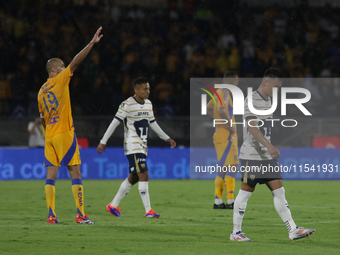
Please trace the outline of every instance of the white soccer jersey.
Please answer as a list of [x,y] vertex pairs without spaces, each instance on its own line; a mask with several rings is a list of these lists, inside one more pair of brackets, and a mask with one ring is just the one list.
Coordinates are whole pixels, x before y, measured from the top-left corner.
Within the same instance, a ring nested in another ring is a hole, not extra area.
[[143,104],[138,102],[134,97],[130,97],[121,103],[117,112],[115,118],[124,123],[124,145],[125,155],[133,154],[138,153],[144,153],[146,156],[148,149],[147,144],[148,130],[149,124],[155,121],[152,104],[150,100],[145,99]]
[[[267,115],[257,115],[251,112],[250,111],[248,105],[248,96],[245,100],[245,108],[243,120],[244,125],[243,130],[243,139],[244,141],[241,147],[240,154],[239,158],[249,160],[268,160],[272,159],[266,147],[259,142],[257,140],[248,130],[248,125],[247,120],[251,119],[263,120],[263,127],[261,121],[256,122],[251,120],[250,124],[253,126],[262,126],[259,129],[266,139],[271,143],[271,133],[273,114]],[[257,90],[252,93],[252,102],[255,109],[260,110],[267,110],[271,108],[272,104],[271,98],[269,96],[267,101],[262,96]]]

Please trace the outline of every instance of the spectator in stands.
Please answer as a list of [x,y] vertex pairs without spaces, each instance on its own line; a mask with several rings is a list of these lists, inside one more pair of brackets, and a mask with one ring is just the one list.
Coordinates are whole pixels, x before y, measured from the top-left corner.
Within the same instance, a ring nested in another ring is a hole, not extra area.
[[[189,94],[188,78],[193,77],[212,76],[222,70],[232,69],[240,73],[241,77],[253,77],[261,73],[273,63],[281,70],[289,69],[289,75],[294,68],[302,68],[308,77],[319,77],[329,62],[333,71],[338,72],[340,68],[340,60],[338,36],[339,32],[339,16],[336,9],[326,5],[323,9],[310,7],[304,3],[294,8],[279,8],[277,4],[263,10],[245,6],[239,9],[235,4],[234,18],[230,19],[228,13],[220,11],[218,1],[204,2],[196,0],[168,0],[168,10],[151,11],[141,5],[123,8],[114,1],[83,0],[59,1],[19,0],[21,1],[0,1],[0,69],[9,75],[7,81],[11,78],[11,87],[15,109],[14,115],[19,116],[34,112],[28,109],[29,105],[25,98],[18,104],[18,93],[37,93],[36,85],[42,82],[39,72],[44,66],[41,59],[49,59],[55,55],[63,55],[65,62],[70,62],[79,47],[78,35],[90,37],[98,22],[107,24],[109,31],[103,42],[84,63],[79,71],[80,75],[73,78],[69,88],[78,113],[84,114],[94,114],[85,103],[91,94],[91,89],[100,69],[104,71],[110,84],[118,82],[122,89],[121,93],[130,94],[130,81],[128,77],[137,77],[137,72],[142,72],[141,76],[148,76],[156,85],[163,75],[176,74],[176,82],[170,81],[176,87]],[[107,91],[108,97],[114,98],[116,105],[122,100],[112,91]],[[19,62],[18,70],[28,67],[29,71],[23,81],[20,72],[16,69]],[[184,106],[176,101],[175,106],[179,113],[185,112]],[[211,46],[210,41],[216,41],[219,53]],[[214,58],[218,64],[214,66]],[[90,75],[92,79],[84,79]],[[85,86],[86,90],[78,89]]]
[[[219,50],[213,40],[209,40],[205,48],[205,60],[206,72],[205,72],[207,77],[215,77],[216,75],[216,62],[219,56]],[[226,70],[228,69],[223,69]]]
[[10,104],[10,100],[12,99],[12,95],[11,86],[9,82],[5,77],[4,73],[0,70],[0,115],[5,116],[6,116],[9,114]]
[[37,116],[34,121],[29,122],[27,129],[28,129],[29,136],[28,145],[30,148],[34,148],[39,147],[43,148],[45,144],[45,133],[46,133],[41,121],[41,117]]
[[195,50],[193,54],[189,60],[188,61],[188,70],[186,70],[184,74],[187,81],[190,77],[203,77],[205,73],[205,60],[204,62],[205,57],[204,56],[200,50]]

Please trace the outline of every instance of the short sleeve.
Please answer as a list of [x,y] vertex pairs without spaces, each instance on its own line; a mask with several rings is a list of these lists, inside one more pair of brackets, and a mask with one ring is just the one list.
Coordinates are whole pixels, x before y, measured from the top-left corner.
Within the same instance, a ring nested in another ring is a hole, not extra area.
[[39,100],[38,103],[38,109],[40,114],[43,114],[43,110],[41,106]]
[[129,113],[129,108],[128,104],[125,103],[127,102],[122,102],[119,107],[117,112],[115,116],[115,118],[119,120],[119,121],[123,121],[127,116]]
[[56,82],[60,84],[64,84],[67,85],[70,83],[65,83],[70,80],[70,78],[74,75],[71,73],[70,66],[66,66],[68,67],[66,68],[56,76],[55,77]]
[[155,117],[154,116],[153,107],[151,103],[151,109],[150,114],[149,123],[152,123],[156,121]]
[[40,91],[39,91],[37,99],[38,103],[38,108],[40,115],[41,118],[44,118],[44,106],[43,108],[41,100],[39,100],[40,96],[41,96]]
[[[222,89],[218,89],[217,92],[217,93],[219,97],[219,98],[216,96],[215,97],[217,102],[217,106],[220,107],[225,107],[228,95],[227,91],[225,96],[225,94],[223,90]],[[220,97],[222,104],[222,106],[219,99]]]
[[[248,97],[245,99],[244,114],[246,120],[251,119],[257,119],[257,116],[255,114],[251,112],[248,106]],[[253,97],[253,101],[254,105],[256,101],[255,101]],[[254,106],[255,108],[255,104]]]
[[[215,92],[217,92],[217,96],[215,93],[214,98],[215,100],[218,108],[223,107],[225,107],[226,103],[225,104],[226,100],[225,95],[224,96],[224,91],[221,89],[219,89]],[[208,108],[211,109],[214,107],[214,101],[212,98],[207,105]],[[221,100],[221,102],[220,103],[220,98]],[[222,105],[221,107],[221,103],[222,102]]]
[[212,99],[208,102],[207,106],[209,109],[213,109],[214,105],[214,103]]

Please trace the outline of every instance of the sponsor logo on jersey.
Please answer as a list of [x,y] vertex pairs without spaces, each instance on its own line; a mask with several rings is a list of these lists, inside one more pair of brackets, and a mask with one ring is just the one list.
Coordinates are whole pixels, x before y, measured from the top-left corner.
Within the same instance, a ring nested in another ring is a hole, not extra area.
[[138,115],[136,116],[149,116],[149,112],[138,112]]
[[49,123],[49,124],[53,124],[58,122],[60,117],[54,117],[52,118],[51,119]]

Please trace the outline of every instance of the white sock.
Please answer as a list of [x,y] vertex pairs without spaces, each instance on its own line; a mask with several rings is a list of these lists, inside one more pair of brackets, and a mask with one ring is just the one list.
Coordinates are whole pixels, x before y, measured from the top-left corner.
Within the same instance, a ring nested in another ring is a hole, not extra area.
[[146,211],[146,213],[150,211],[148,210],[151,210],[150,200],[148,188],[148,181],[140,182],[138,184],[138,189],[144,206]]
[[232,204],[233,202],[234,204],[234,199],[228,199],[227,202],[228,205]]
[[215,202],[213,202],[217,205],[219,205],[223,203],[223,200],[218,198],[215,198]]
[[246,208],[248,199],[249,199],[252,194],[252,192],[245,191],[243,190],[239,190],[239,192],[236,198],[234,203],[233,220],[233,233],[235,234],[241,230],[242,223]]
[[127,180],[129,179],[125,179],[121,185],[116,195],[112,201],[110,206],[117,207],[121,201],[129,192],[132,186],[132,184]]
[[288,232],[292,232],[296,229],[296,225],[292,217],[287,200],[285,198],[285,191],[284,187],[282,187],[273,191],[272,190],[274,206],[277,212],[285,224],[288,230]]

